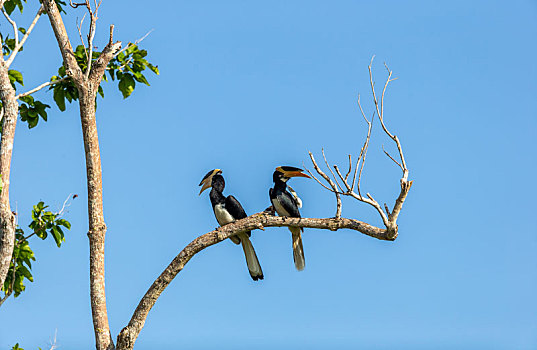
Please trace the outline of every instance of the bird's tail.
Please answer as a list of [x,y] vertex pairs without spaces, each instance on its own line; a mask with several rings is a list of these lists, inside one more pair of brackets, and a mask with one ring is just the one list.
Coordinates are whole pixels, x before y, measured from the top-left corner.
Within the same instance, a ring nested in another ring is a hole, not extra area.
[[242,234],[238,235],[240,238],[244,252],[248,269],[251,276],[254,281],[263,280],[264,276],[258,259],[256,253],[247,233]]
[[302,271],[305,267],[305,259],[302,240],[301,234],[302,230],[300,227],[288,227],[292,234],[293,255],[295,266],[298,271]]

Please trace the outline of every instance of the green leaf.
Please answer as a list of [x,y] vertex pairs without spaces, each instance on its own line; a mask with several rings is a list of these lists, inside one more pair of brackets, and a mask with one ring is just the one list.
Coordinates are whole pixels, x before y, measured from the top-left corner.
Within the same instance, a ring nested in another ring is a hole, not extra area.
[[149,63],[148,62],[147,67],[156,74],[159,75],[159,73],[158,66],[153,66],[153,65]]
[[57,225],[61,225],[70,230],[71,229],[71,225],[70,222],[64,219],[58,219],[56,222]]
[[53,98],[56,103],[61,112],[66,111],[65,98],[64,90],[60,87],[59,86],[55,88],[54,87]]
[[135,81],[132,76],[133,75],[127,74],[123,74],[123,75],[118,85],[119,89],[122,93],[123,94],[123,98],[125,98],[129,97],[134,90],[135,86]]
[[19,84],[23,86],[23,77],[21,73],[19,71],[15,70],[8,70],[8,73],[11,83],[14,84],[14,82],[18,82]]
[[24,350],[23,348],[19,347],[19,343],[16,343],[12,348],[11,350]]
[[65,66],[62,65],[58,70],[58,72],[59,76],[63,77],[66,76],[66,70]]
[[143,74],[138,72],[134,74],[134,76],[135,80],[141,83],[143,83],[149,86],[151,85],[149,83]]
[[25,266],[21,265],[17,267],[16,272],[20,274],[26,278],[30,281],[33,282],[33,277],[31,273]]
[[4,3],[4,8],[8,14],[9,16],[12,13],[16,6],[15,1],[13,0],[9,0]]
[[61,247],[61,243],[65,240],[64,238],[64,234],[60,227],[56,226],[53,226],[50,232],[52,235],[58,247]]

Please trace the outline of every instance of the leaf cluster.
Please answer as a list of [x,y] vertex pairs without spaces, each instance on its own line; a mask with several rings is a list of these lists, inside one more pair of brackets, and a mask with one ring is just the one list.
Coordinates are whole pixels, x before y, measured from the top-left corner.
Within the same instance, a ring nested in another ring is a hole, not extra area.
[[[124,98],[129,97],[134,90],[136,83],[136,81],[150,86],[143,72],[147,68],[159,76],[159,68],[146,61],[147,51],[145,50],[140,50],[136,44],[129,43],[125,51],[121,52],[111,60],[107,68],[108,75],[113,80],[118,79],[118,87]],[[105,81],[107,80],[106,75],[102,77]]]
[[[15,9],[17,7],[22,15],[24,6],[23,1],[25,4],[28,0],[6,0],[4,4],[4,8],[8,14],[9,15],[11,15]],[[57,6],[60,13],[66,13],[63,7],[63,6],[67,6],[65,2],[61,0],[55,0]]]
[[25,289],[25,279],[33,283],[33,277],[31,271],[32,266],[31,262],[35,260],[34,253],[29,244],[28,239],[34,235],[44,240],[49,236],[52,236],[57,246],[60,247],[62,242],[66,240],[62,227],[70,230],[71,226],[70,222],[60,217],[60,214],[45,210],[48,208],[42,201],[33,206],[32,215],[32,221],[28,226],[33,232],[27,236],[21,228],[17,227],[15,235],[16,242],[15,243],[11,262],[5,282],[1,289],[6,295],[13,293],[15,297],[19,296]]
[[[8,36],[7,34],[5,40],[0,32],[0,39],[2,42],[2,46],[3,54],[4,56],[8,55],[15,49],[16,43],[15,39],[13,38],[9,38],[9,33]],[[19,27],[18,30],[20,32],[24,35],[26,33],[26,29],[22,27]],[[23,51],[23,47],[21,46],[18,50],[19,52]]]
[[20,116],[23,122],[27,122],[30,129],[36,126],[38,122],[40,117],[45,121],[47,121],[47,115],[46,108],[50,108],[50,106],[39,101],[34,99],[34,97],[30,96],[25,96],[20,98],[21,102],[19,109]]
[[[44,121],[47,121],[47,113],[46,109],[51,107],[50,105],[40,102],[42,101],[35,100],[33,96],[24,96],[20,98],[21,102],[19,108],[20,117],[23,122],[27,122],[30,129],[37,126],[40,116]],[[17,84],[24,86],[23,76],[21,72],[13,69],[8,70],[8,74],[11,84],[16,91]],[[2,105],[0,101],[0,109]]]
[[[137,82],[150,86],[145,74],[144,70],[148,69],[158,75],[159,73],[158,68],[146,60],[147,51],[139,48],[137,45],[130,43],[127,47],[125,51],[121,52],[110,61],[105,74],[102,79],[107,82],[109,77],[113,81],[118,79],[118,87],[124,98],[129,97],[134,90]],[[78,91],[71,79],[66,79],[50,87],[53,91],[54,100],[61,111],[65,111],[66,105],[66,100],[70,103],[74,100],[78,100]],[[88,68],[87,51],[83,45],[78,45],[74,52],[74,55],[80,68],[85,72]],[[58,75],[52,77],[51,81],[61,80],[67,77],[65,66],[62,65],[58,70]],[[102,52],[96,51],[92,51],[92,60],[95,61]],[[104,98],[104,90],[101,84],[98,89],[98,94]]]
[[33,206],[32,215],[33,221],[29,224],[29,228],[33,230],[36,235],[43,240],[47,238],[48,234],[52,235],[58,247],[60,247],[62,242],[65,241],[64,233],[60,226],[62,226],[70,230],[71,226],[67,220],[60,218],[58,213],[54,213],[50,211],[46,211],[47,207],[42,201]]

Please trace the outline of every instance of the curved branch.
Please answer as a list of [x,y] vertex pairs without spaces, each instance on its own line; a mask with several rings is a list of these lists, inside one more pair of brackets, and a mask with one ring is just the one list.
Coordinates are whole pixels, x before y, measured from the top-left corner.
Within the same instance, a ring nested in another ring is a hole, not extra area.
[[148,314],[163,291],[182,270],[192,257],[206,248],[216,244],[240,232],[269,227],[283,227],[295,226],[307,228],[328,229],[334,231],[341,229],[351,229],[381,240],[394,240],[387,234],[387,230],[376,227],[360,221],[346,218],[302,218],[278,217],[262,212],[250,216],[222,227],[198,237],[186,246],[172,261],[150,287],[139,303],[128,325],[119,334],[117,340],[117,349],[132,349],[145,323]]
[[30,34],[34,28],[42,14],[44,13],[44,7],[45,6],[41,5],[36,14],[30,26],[27,30],[20,42],[16,41],[16,44],[10,56],[6,62],[6,65],[9,67],[15,58],[15,57],[28,38]]
[[[322,176],[330,185],[332,189],[331,192],[335,193],[336,199],[336,212],[335,217],[340,219],[341,215],[341,209],[342,205],[340,195],[342,193],[339,189],[338,184],[331,180],[329,176],[322,171],[316,162],[314,157],[312,153],[308,152],[313,165],[318,174]],[[328,168],[332,173],[337,183],[337,180],[327,161],[324,152],[324,148],[322,151],[323,157]],[[312,173],[306,168],[307,172],[318,182],[322,184],[316,177],[314,177]]]
[[70,79],[70,77],[65,77],[60,79],[43,83],[40,85],[26,92],[20,94],[15,97],[17,99],[21,98],[22,97],[30,95],[48,86],[52,85],[57,84],[66,80]]

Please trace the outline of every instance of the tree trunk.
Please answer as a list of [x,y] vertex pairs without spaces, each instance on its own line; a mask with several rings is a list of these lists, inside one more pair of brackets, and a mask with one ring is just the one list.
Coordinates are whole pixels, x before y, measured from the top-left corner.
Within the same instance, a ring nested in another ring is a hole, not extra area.
[[0,54],[0,96],[3,106],[3,126],[0,147],[0,172],[3,183],[3,188],[0,194],[0,286],[2,286],[6,278],[12,256],[15,238],[15,217],[11,211],[9,200],[10,170],[15,131],[18,113],[18,104],[15,98],[15,91],[10,82],[6,65],[2,56]]
[[107,313],[105,291],[105,268],[104,259],[106,226],[104,221],[102,191],[102,173],[95,113],[95,88],[90,85],[79,89],[79,103],[85,151],[88,194],[88,206],[89,228],[88,234],[90,247],[90,296],[97,349],[113,349],[114,347],[110,333]]

